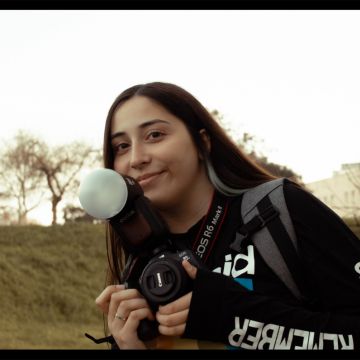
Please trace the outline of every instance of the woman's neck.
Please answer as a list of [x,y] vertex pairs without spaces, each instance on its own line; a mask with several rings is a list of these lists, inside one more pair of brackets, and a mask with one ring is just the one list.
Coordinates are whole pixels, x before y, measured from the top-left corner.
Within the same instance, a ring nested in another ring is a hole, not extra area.
[[199,221],[202,217],[206,215],[211,203],[214,191],[213,185],[208,181],[207,181],[199,186],[195,186],[190,190],[188,192],[181,203],[169,209],[160,210],[160,212],[169,227],[170,232],[175,233],[184,233],[194,224]]

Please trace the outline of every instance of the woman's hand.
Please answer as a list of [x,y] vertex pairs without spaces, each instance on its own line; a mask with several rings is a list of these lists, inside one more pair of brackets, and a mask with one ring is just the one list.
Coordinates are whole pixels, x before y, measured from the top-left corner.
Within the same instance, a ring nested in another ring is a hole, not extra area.
[[[188,316],[192,296],[192,292],[189,293],[170,303],[163,306],[159,306],[159,310],[156,314],[156,318],[159,323],[159,332],[164,335],[171,336],[180,336],[184,333]],[[185,259],[182,263],[183,266],[190,278],[195,279],[197,271],[197,268],[192,265]]]
[[140,321],[146,318],[150,320],[155,320],[154,316],[148,304],[143,296],[135,289],[125,289],[124,285],[113,285],[105,288],[104,290],[95,301],[100,308],[107,316],[108,328],[120,349],[146,349],[145,344],[138,338],[137,331]]

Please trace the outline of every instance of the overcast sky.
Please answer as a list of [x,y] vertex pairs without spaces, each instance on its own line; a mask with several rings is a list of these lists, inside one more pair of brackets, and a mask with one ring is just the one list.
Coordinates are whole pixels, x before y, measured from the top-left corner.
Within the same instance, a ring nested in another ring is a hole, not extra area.
[[101,147],[105,117],[114,98],[124,89],[134,84],[155,81],[173,82],[185,88],[198,98],[209,110],[218,109],[239,138],[245,130],[264,141],[264,151],[270,160],[287,166],[303,176],[304,181],[309,182],[328,177],[344,163],[360,162],[359,132],[360,104],[360,11],[245,11],[238,10],[224,11],[126,10],[10,11],[2,10],[0,14],[0,139],[9,139],[20,129],[26,129],[52,143],[64,143],[74,140],[84,140]]

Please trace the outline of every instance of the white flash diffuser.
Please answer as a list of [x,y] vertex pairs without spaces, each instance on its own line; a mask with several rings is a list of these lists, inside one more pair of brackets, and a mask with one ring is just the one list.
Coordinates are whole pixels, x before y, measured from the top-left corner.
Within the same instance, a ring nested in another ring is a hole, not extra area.
[[127,201],[128,195],[128,190],[124,178],[115,171],[110,169],[96,169],[87,175],[80,184],[79,191],[79,200],[81,205],[88,214],[99,219],[110,219],[119,213],[124,207]]

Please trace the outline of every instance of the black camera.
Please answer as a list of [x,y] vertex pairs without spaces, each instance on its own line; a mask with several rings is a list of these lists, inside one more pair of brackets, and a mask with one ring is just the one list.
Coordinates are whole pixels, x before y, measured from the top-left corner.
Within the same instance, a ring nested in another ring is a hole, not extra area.
[[[157,210],[145,196],[141,187],[133,178],[120,175],[111,169],[99,169],[94,171],[84,179],[80,186],[79,197],[81,204],[87,213],[97,218],[107,219],[122,241],[122,245],[129,255],[122,277],[122,282],[129,288],[135,288],[140,291],[154,311],[161,305],[168,303],[191,291],[192,287],[192,281],[181,264],[183,260],[187,260],[198,268],[202,266],[197,257],[188,249],[179,249],[171,242],[167,225],[160,215]],[[143,320],[138,329],[138,335],[141,340],[150,340],[158,335],[157,323]]]
[[128,288],[137,288],[143,295],[154,309],[159,305],[163,305],[170,302],[191,291],[192,287],[192,281],[187,274],[182,265],[182,260],[187,260],[197,267],[201,266],[199,262],[190,250],[177,250],[166,244],[167,249],[162,248],[156,250],[147,256],[137,257],[136,258],[130,257],[128,264],[124,273],[124,280]]

